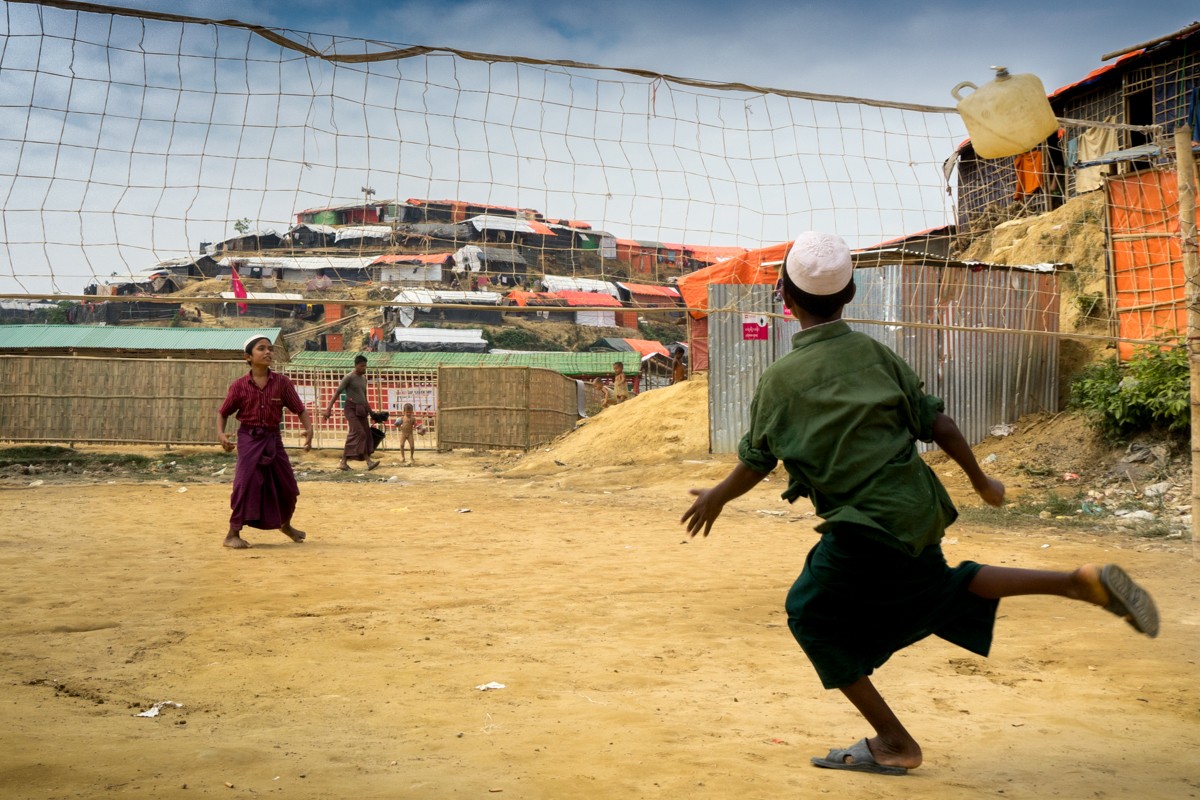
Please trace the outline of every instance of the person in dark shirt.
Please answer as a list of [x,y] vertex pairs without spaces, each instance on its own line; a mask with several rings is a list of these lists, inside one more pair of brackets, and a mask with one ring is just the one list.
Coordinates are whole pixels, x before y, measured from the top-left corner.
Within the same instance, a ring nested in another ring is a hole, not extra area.
[[348,430],[340,463],[338,468],[343,471],[349,469],[348,460],[366,460],[368,470],[374,470],[380,462],[369,457],[375,450],[375,441],[371,433],[370,422],[371,409],[367,398],[367,358],[360,354],[355,357],[353,371],[344,377],[335,391],[323,413],[323,419],[331,419],[333,407],[340,395],[345,394],[344,415],[348,426]]
[[915,441],[935,442],[962,468],[978,495],[991,506],[1003,503],[1004,484],[986,475],[941,400],[925,394],[920,379],[895,353],[864,334],[852,331],[840,317],[855,293],[850,250],[839,237],[806,232],[789,249],[782,278],[785,303],[802,328],[793,339],[793,350],[764,371],[752,403],[749,429],[739,444],[739,463],[717,487],[691,490],[695,500],[681,518],[691,536],[707,535],[726,504],[753,488],[782,461],[788,480],[783,499],[809,498],[822,521],[815,529],[821,534],[785,601],[790,630],[811,661],[825,689],[839,689],[874,730],[875,735],[811,760],[816,766],[898,775],[922,764],[922,750],[872,684],[869,676],[896,652],[932,634],[985,657],[990,648],[999,599],[1019,595],[1054,595],[1092,603],[1126,619],[1137,631],[1155,637],[1160,624],[1152,597],[1118,566],[1086,564],[1069,573],[981,565],[970,560],[949,568],[940,546],[944,532],[958,514],[941,482],[916,451]]

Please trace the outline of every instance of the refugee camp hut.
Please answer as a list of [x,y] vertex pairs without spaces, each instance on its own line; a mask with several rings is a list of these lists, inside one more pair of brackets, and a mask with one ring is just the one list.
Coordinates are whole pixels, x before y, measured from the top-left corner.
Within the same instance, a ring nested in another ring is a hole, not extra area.
[[593,231],[588,223],[568,221],[562,221],[569,224],[551,223],[546,226],[553,234],[542,239],[537,245],[537,254],[526,253],[527,261],[535,265],[538,271],[560,274],[598,274],[602,272],[606,240],[608,245],[608,260],[615,260],[615,239],[609,234],[599,231]]
[[334,246],[337,229],[331,225],[311,223],[300,223],[293,226],[284,237],[284,246],[294,250],[305,250],[329,248]]
[[532,311],[516,314],[522,319],[532,321],[573,321],[575,311],[571,311],[566,300],[551,293],[520,290],[513,290],[504,296],[501,305],[508,307],[516,307],[537,309]]
[[470,323],[486,325],[501,325],[503,320],[499,304],[501,294],[485,291],[467,291],[415,288],[400,291],[393,300],[397,305],[384,307],[383,311],[384,321],[397,326],[408,327],[418,322],[443,322]]
[[476,241],[479,235],[473,225],[465,223],[416,223],[406,222],[394,224],[394,237],[398,246],[424,252],[444,249],[453,251],[463,245]]
[[648,245],[636,240],[620,238],[615,239],[616,258],[617,262],[626,266],[630,275],[654,275],[656,271],[658,256],[657,242]]
[[62,308],[56,303],[44,300],[36,301],[0,300],[0,324],[10,325],[15,324],[43,324],[50,323],[54,317],[67,317],[67,309]]
[[393,352],[485,353],[488,349],[488,343],[484,337],[482,329],[462,329],[403,327],[398,327],[393,330],[391,340],[387,342],[387,350]]
[[335,283],[360,283],[372,280],[372,270],[370,266],[375,256],[280,256],[276,257],[261,257],[225,258],[220,261],[221,276],[229,276],[232,268],[236,267],[241,275],[248,277],[259,277],[271,271],[282,281],[304,283],[317,275],[319,269]]
[[[244,298],[240,298],[232,292],[220,292],[223,302],[220,307],[220,315],[224,317],[238,317],[242,316],[254,318],[285,319],[293,316],[293,312],[304,304],[304,296],[297,293],[259,292],[247,292]],[[239,309],[240,304],[245,306],[245,312]]]
[[692,271],[704,268],[747,252],[747,248],[734,246],[713,246],[687,245],[684,254],[684,271]]
[[497,281],[503,286],[515,286],[519,283],[524,283],[528,265],[519,251],[514,246],[489,246],[467,245],[454,252],[453,256],[454,264],[453,268],[456,273],[483,273],[497,277]]
[[612,282],[588,278],[578,278],[558,275],[544,274],[541,280],[542,286],[546,292],[572,291],[577,292],[590,292],[606,294],[615,299],[620,299],[620,295],[616,285]]
[[671,351],[660,342],[654,340],[614,337],[602,337],[588,347],[588,351],[601,352],[614,352],[637,353],[641,361],[639,370],[642,380],[642,389],[660,388],[671,384],[672,372]]
[[177,292],[187,280],[165,268],[157,267],[136,273],[110,276],[98,290],[96,295],[119,296],[158,294],[171,294]]
[[[654,319],[661,321],[679,321],[683,319],[682,304],[682,297],[679,291],[674,287],[617,281],[615,285],[618,291],[620,300],[627,306],[635,308],[663,308],[680,309],[676,313],[655,315]],[[632,327],[636,327],[636,314],[634,314],[635,323]]]
[[336,229],[334,240],[335,248],[360,252],[377,252],[385,249],[393,245],[395,241],[394,230],[390,225],[351,225]]
[[875,251],[902,251],[908,253],[926,253],[944,258],[950,257],[956,243],[957,227],[953,225],[946,225],[894,238],[856,251],[862,255]]
[[217,261],[206,253],[198,256],[188,256],[160,261],[155,269],[165,270],[174,278],[177,285],[181,287],[190,279],[198,280],[216,276],[217,266]]
[[566,301],[569,307],[575,310],[574,323],[583,326],[611,328],[621,326],[617,316],[623,308],[620,301],[607,294],[600,293],[564,290],[552,293],[557,297]]
[[535,210],[456,200],[432,200],[409,198],[407,202],[415,221],[430,222],[461,223],[472,217],[484,214],[522,218],[539,221],[545,219],[541,213]]
[[[1006,219],[1043,213],[1082,193],[1100,189],[1106,177],[1163,165],[1172,158],[1168,150],[1175,127],[1197,111],[1195,93],[1200,87],[1200,22],[1142,45],[1107,55],[1114,60],[1048,96],[1055,115],[1064,121],[1063,127],[1029,152],[1002,159],[980,159],[968,139],[959,146],[946,163],[946,175],[957,165],[957,223],[963,230],[987,226]],[[1136,127],[1116,128],[1113,124]]]
[[453,264],[453,254],[448,252],[427,254],[391,254],[378,256],[369,264],[378,282],[384,284],[401,284],[422,285],[440,283],[445,275],[451,272]]
[[347,204],[306,209],[297,213],[294,219],[298,225],[304,223],[331,226],[348,225],[371,225],[386,221],[390,210],[399,206],[392,199],[373,202]]
[[217,329],[154,327],[67,325],[0,325],[0,355],[44,355],[48,356],[77,355],[82,356],[160,359],[169,358],[209,360],[243,360],[245,340],[252,335],[261,335],[271,340],[276,348],[276,360],[287,361],[288,354],[280,328],[227,328]]
[[283,244],[283,238],[273,229],[246,232],[210,246],[207,254],[214,255],[223,252],[255,252],[272,249],[279,249]]

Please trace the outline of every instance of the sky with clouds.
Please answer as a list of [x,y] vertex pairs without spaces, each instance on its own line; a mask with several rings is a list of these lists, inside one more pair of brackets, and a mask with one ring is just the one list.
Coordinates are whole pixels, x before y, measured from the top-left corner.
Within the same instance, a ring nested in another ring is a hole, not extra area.
[[[549,69],[436,57],[352,68],[314,62],[238,29],[156,24],[0,1],[0,292],[78,292],[88,281],[140,270],[232,235],[232,222],[244,218],[260,228],[287,226],[296,210],[354,201],[363,185],[375,187],[378,198],[451,197],[544,210],[548,215],[590,220],[618,236],[697,244],[757,246],[783,240],[796,230],[829,228],[862,246],[953,220],[941,164],[965,134],[958,115],[817,102],[751,92],[714,92],[607,72]],[[1040,76],[1048,91],[1076,80],[1102,64],[1100,55],[1172,33],[1195,21],[1200,9],[1176,0],[1143,4],[1134,14],[1127,3],[1033,4],[679,2],[532,3],[526,0],[344,4],[310,0],[123,0],[115,5],[311,33],[319,47],[336,37],[585,63],[766,88],[951,108],[950,89],[961,80],[986,83],[993,63]]]
[[987,81],[992,64],[1039,75],[1048,91],[1076,80],[1102,64],[1100,55],[1175,32],[1200,18],[1200,6],[1191,0],[1060,2],[895,2],[746,0],[742,2],[679,0],[614,0],[547,3],[540,0],[416,0],[345,4],[316,0],[121,0],[117,5],[397,43],[447,47],[495,54],[581,61],[607,66],[638,68],[687,77],[875,99],[952,106],[950,88],[962,80]]

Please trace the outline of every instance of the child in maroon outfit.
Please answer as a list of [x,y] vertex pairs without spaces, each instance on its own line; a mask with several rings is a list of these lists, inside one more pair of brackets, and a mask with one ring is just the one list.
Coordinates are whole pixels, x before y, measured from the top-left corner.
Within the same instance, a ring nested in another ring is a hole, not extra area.
[[[247,341],[244,349],[251,372],[231,384],[225,400],[218,411],[218,439],[226,452],[237,449],[237,463],[231,499],[232,514],[224,546],[236,549],[245,549],[251,546],[239,536],[243,525],[261,529],[279,529],[296,543],[302,542],[307,534],[291,525],[299,489],[280,434],[280,425],[285,407],[297,414],[305,430],[304,451],[310,451],[313,432],[311,417],[290,379],[270,369],[273,359],[273,347],[269,339],[259,336]],[[228,418],[236,412],[239,426],[236,446],[225,432]]]

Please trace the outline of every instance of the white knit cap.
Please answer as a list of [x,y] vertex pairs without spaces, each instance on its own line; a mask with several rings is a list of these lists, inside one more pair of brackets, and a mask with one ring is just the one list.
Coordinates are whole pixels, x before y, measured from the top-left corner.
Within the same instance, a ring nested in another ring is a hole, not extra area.
[[849,248],[840,236],[810,231],[799,235],[790,248],[786,260],[787,277],[802,291],[815,295],[832,295],[844,289],[852,278],[853,266]]
[[251,345],[259,339],[266,339],[269,343],[270,341],[269,337],[260,334],[249,337],[244,343],[242,351],[249,353]]

